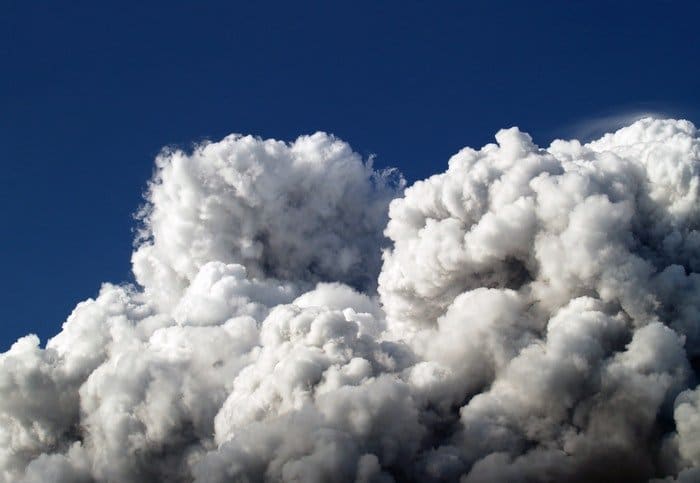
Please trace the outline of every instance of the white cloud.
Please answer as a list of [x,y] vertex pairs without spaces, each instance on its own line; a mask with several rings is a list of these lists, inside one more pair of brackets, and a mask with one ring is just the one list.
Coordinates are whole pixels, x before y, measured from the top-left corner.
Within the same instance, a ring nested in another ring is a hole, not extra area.
[[59,333],[42,349],[36,336],[25,336],[0,358],[0,481],[445,481],[647,480],[694,481],[700,462],[700,405],[691,361],[700,355],[700,137],[691,122],[646,118],[589,143],[556,140],[545,150],[516,128],[499,131],[495,144],[462,150],[450,159],[448,170],[405,189],[396,174],[376,172],[344,143],[322,132],[288,143],[234,135],[188,152],[163,151],[141,215],[142,230],[132,260],[139,287],[105,285],[98,296],[78,305]]

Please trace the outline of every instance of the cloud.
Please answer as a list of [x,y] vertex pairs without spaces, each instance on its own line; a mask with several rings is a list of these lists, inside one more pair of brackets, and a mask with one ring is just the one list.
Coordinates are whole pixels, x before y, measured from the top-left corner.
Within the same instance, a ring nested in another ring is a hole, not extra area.
[[379,248],[382,244],[381,228],[386,222],[386,206],[401,190],[404,181],[392,171],[376,172],[343,142],[324,133],[300,137],[292,144],[232,134],[219,142],[202,145],[189,154],[179,151],[164,151],[156,160],[157,172],[149,187],[148,201],[139,214],[143,224],[138,246],[132,257],[134,273],[150,298],[165,308],[174,302],[189,285],[205,263],[213,261],[241,264],[254,278],[274,278],[295,283],[306,289],[318,281],[338,281],[363,289],[374,287],[381,263]]
[[194,481],[198,482],[251,481],[694,481],[700,467],[700,397],[696,386],[700,334],[700,137],[691,122],[645,118],[589,142],[557,140],[544,149],[516,127],[498,132],[495,144],[461,150],[450,159],[448,170],[406,188],[397,172],[377,171],[338,139],[321,132],[289,143],[236,135],[185,152],[165,150],[157,159],[132,260],[138,286],[104,285],[97,297],[79,304],[55,337],[43,349],[35,335],[19,339],[0,359],[0,481]]
[[670,106],[665,106],[665,108],[659,109],[644,109],[634,108],[620,109],[613,113],[603,114],[585,119],[569,125],[559,130],[567,136],[587,142],[597,139],[607,133],[613,132],[625,127],[645,118],[664,119],[670,117],[668,112],[675,110]]

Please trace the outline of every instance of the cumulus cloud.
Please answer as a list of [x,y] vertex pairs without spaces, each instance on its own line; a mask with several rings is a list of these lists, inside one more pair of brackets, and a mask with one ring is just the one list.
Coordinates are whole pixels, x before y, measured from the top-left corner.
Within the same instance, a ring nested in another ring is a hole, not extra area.
[[150,298],[164,308],[173,303],[189,285],[203,265],[212,261],[241,264],[255,278],[275,278],[295,283],[306,289],[318,281],[337,281],[362,289],[373,289],[381,264],[379,248],[382,244],[381,228],[386,222],[386,205],[402,188],[403,179],[392,170],[377,172],[345,143],[323,132],[303,137],[290,144],[274,140],[263,140],[250,136],[231,135],[219,142],[204,144],[189,154],[181,151],[164,151],[156,160],[157,173],[150,184],[147,203],[139,214],[143,224],[138,246],[132,257],[134,273]]
[[19,339],[0,359],[0,481],[189,481],[344,481],[367,482],[416,481],[696,481],[700,467],[700,390],[697,386],[700,339],[700,136],[691,122],[645,118],[592,141],[558,140],[543,149],[517,127],[497,132],[495,144],[461,150],[449,160],[448,170],[406,188],[398,172],[375,170],[344,142],[321,132],[289,143],[236,135],[197,147],[192,153],[164,150],[148,189],[132,260],[137,286],[104,285],[97,297],[78,304],[58,334],[43,347],[34,335]]

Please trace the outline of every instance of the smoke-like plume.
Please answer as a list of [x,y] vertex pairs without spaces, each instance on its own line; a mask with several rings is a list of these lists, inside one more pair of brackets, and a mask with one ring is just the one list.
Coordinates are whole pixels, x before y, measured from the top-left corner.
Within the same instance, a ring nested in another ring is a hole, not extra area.
[[141,229],[132,261],[138,286],[104,285],[97,297],[78,304],[59,333],[42,348],[36,336],[20,338],[0,360],[0,480],[10,482],[238,481],[381,482],[399,481],[528,482],[563,481],[697,481],[700,476],[700,388],[696,388],[700,356],[700,137],[691,122],[646,118],[587,144],[558,140],[543,150],[517,128],[499,131],[496,144],[461,151],[450,159],[448,170],[405,189],[398,173],[375,171],[344,143],[322,132],[288,143],[234,135],[191,152],[163,151],[140,214]]

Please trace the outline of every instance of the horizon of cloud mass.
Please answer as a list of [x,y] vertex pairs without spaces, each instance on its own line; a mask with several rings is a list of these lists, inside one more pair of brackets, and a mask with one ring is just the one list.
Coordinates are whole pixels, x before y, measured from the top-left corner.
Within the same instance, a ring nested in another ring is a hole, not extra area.
[[559,140],[542,149],[516,127],[498,131],[495,144],[461,150],[450,159],[447,171],[407,187],[397,170],[376,171],[343,141],[321,132],[288,143],[236,134],[191,151],[163,150],[142,206],[132,262],[136,285],[103,284],[98,297],[79,303],[58,333],[42,347],[36,335],[22,337],[0,359],[0,482],[286,481],[391,482],[700,481],[700,389],[696,389],[700,357],[700,135],[689,121],[646,118],[587,143]]

